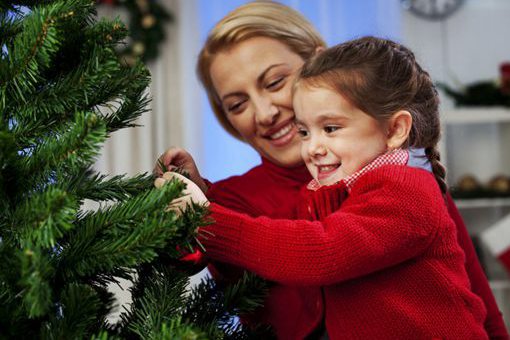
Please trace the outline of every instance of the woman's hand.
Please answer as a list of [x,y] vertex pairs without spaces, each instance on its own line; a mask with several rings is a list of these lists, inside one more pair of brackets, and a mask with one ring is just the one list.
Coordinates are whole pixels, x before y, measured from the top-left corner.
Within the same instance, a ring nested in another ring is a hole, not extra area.
[[208,186],[202,178],[196,165],[191,155],[184,149],[175,147],[172,147],[168,149],[159,157],[154,169],[153,172],[158,177],[162,176],[164,171],[173,171],[179,168],[183,170],[188,174],[190,178],[200,189],[204,194],[207,190]]
[[177,173],[173,172],[165,172],[162,176],[157,178],[154,183],[155,187],[159,188],[164,185],[168,181],[170,181],[175,178],[185,183],[186,187],[182,193],[184,195],[174,200],[170,203],[169,208],[178,212],[185,210],[188,205],[189,207],[192,203],[208,206],[209,202],[202,190],[193,182],[187,178]]

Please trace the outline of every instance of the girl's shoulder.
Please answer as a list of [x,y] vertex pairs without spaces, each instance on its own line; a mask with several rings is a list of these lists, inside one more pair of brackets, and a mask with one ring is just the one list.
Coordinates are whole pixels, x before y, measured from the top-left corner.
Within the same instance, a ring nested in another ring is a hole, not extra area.
[[351,188],[351,195],[358,194],[374,191],[378,191],[389,194],[410,197],[418,195],[432,198],[436,198],[442,195],[440,188],[433,174],[426,170],[419,168],[412,167],[404,165],[385,165],[370,171],[362,175]]

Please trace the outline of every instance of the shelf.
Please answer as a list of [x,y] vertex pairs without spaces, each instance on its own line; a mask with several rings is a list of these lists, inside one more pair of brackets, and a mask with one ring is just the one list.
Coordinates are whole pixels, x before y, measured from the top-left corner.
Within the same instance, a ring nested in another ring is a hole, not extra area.
[[458,209],[468,209],[483,208],[506,207],[510,207],[510,198],[479,198],[477,199],[455,199],[455,202]]
[[501,107],[461,107],[463,108],[458,108],[441,112],[441,118],[443,123],[450,124],[469,124],[492,123],[510,122],[510,109]]
[[489,284],[492,290],[510,290],[510,281],[506,280],[489,280]]

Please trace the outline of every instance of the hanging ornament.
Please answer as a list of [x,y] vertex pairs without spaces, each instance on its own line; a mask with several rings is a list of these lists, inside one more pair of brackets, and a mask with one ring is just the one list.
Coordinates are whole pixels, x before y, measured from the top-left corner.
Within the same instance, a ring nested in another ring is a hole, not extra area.
[[470,192],[478,190],[480,190],[482,186],[475,176],[471,175],[463,175],[459,180],[456,186],[459,190],[461,190],[465,192]]
[[497,175],[490,180],[488,184],[488,190],[493,194],[497,196],[506,196],[510,195],[510,179],[508,176],[502,175]]
[[459,178],[455,185],[451,189],[451,193],[452,197],[457,198],[476,198],[483,197],[486,195],[483,187],[479,181],[476,177],[470,174],[466,174]]
[[147,29],[153,27],[156,23],[156,18],[152,15],[145,15],[142,19],[142,23],[141,23],[143,28]]
[[145,46],[143,42],[138,41],[132,44],[132,51],[135,56],[141,56],[145,51]]
[[136,0],[136,3],[138,7],[139,7],[142,12],[148,12],[149,10],[149,5],[147,0]]

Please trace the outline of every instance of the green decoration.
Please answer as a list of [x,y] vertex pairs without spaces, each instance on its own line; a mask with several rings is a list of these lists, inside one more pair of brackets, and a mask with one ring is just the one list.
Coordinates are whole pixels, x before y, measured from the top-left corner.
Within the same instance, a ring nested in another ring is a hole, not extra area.
[[172,16],[158,1],[150,0],[122,0],[118,1],[108,0],[100,0],[98,3],[126,9],[129,14],[129,22],[128,26],[130,39],[124,47],[119,49],[119,53],[125,57],[126,62],[132,63],[135,58],[139,57],[145,62],[158,58],[160,45],[165,39],[165,25],[173,20]]
[[444,90],[447,95],[452,98],[457,106],[501,106],[510,107],[510,63],[502,63],[500,67],[500,81],[479,81],[468,85],[461,89],[454,89],[443,83],[437,83],[438,88]]
[[503,106],[510,107],[510,95],[504,94],[501,89],[498,83],[486,81],[484,82],[478,82],[471,84],[460,90],[456,90],[443,83],[437,83],[438,88],[444,90],[446,94],[454,100],[456,106]]
[[[89,0],[32,1],[20,0],[0,2],[0,331],[0,339],[215,339],[248,338],[251,333],[232,321],[234,315],[248,312],[261,304],[266,287],[259,279],[248,277],[226,292],[219,291],[211,280],[205,280],[187,296],[188,274],[167,264],[166,259],[178,260],[183,254],[178,250],[195,247],[196,228],[204,223],[206,208],[194,205],[179,215],[165,207],[184,189],[181,182],[173,181],[158,189],[153,188],[153,175],[143,174],[130,178],[123,175],[110,177],[97,173],[92,167],[104,141],[117,130],[134,126],[137,118],[147,110],[146,88],[151,80],[145,65],[138,61],[131,65],[122,64],[114,50],[128,32],[120,21],[96,20],[95,3]],[[131,281],[133,304],[121,313],[121,322],[109,324],[108,317],[117,303],[106,285],[117,282],[119,277]],[[86,210],[83,204],[92,200],[100,208]]]

